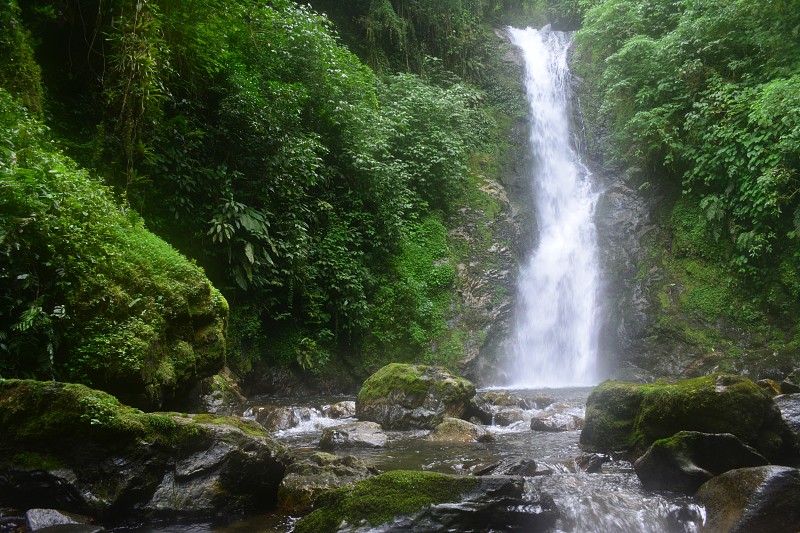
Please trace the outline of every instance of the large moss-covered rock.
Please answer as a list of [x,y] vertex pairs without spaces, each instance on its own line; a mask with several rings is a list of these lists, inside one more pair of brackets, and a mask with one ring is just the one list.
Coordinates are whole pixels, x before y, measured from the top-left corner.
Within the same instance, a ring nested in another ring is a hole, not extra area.
[[228,304],[200,268],[145,228],[143,220],[131,210],[118,206],[112,191],[55,149],[43,126],[33,119],[0,87],[0,183],[0,233],[3,237],[0,258],[0,330],[6,346],[0,368],[3,377],[36,376],[86,384],[119,396],[124,402],[146,408],[161,408],[174,392],[222,369],[225,359]]
[[296,523],[295,533],[324,533],[366,531],[365,526],[379,527],[382,532],[402,532],[431,533],[443,531],[524,531],[530,533],[547,530],[557,520],[558,512],[551,497],[543,493],[525,494],[523,477],[501,476],[471,477],[412,471],[392,471],[326,494],[318,499],[318,509]]
[[714,478],[702,485],[695,497],[699,503],[706,507],[707,517],[701,531],[705,533],[747,533],[758,532],[781,533],[796,533],[800,524],[800,469],[772,465],[732,470]]
[[713,477],[733,469],[766,465],[768,461],[751,447],[744,444],[732,434],[711,434],[696,432],[682,431],[669,438],[656,441],[634,464],[637,475],[647,490],[668,490],[693,495],[701,485]]
[[291,458],[286,448],[270,438],[258,424],[236,418],[206,415],[150,414],[120,404],[113,396],[81,385],[47,382],[2,380],[0,389],[0,501],[17,507],[53,507],[98,517],[107,523],[142,514],[165,517],[215,517],[274,508],[279,483]]
[[356,403],[356,416],[361,419],[377,422],[387,429],[434,429],[445,417],[460,418],[468,418],[474,406],[473,399],[476,393],[475,385],[466,379],[453,376],[444,368],[429,366],[392,363],[380,369],[365,381],[358,395]]
[[587,400],[586,417],[580,440],[582,446],[589,451],[623,451],[639,455],[658,439],[664,439],[684,430],[708,433],[731,433],[770,459],[791,453],[792,444],[790,435],[771,396],[754,382],[739,376],[722,374],[667,383],[639,384],[608,381],[601,384],[592,392]]

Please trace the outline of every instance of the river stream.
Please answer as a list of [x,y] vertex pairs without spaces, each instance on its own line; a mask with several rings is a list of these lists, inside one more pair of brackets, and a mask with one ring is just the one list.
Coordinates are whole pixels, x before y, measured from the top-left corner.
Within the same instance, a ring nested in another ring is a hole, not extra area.
[[[544,409],[522,410],[522,419],[507,426],[491,425],[487,427],[497,439],[493,442],[460,444],[426,442],[427,431],[388,431],[387,446],[376,449],[353,449],[337,451],[337,455],[355,455],[380,470],[411,469],[462,475],[471,475],[498,461],[512,462],[523,459],[534,459],[537,465],[536,476],[526,477],[526,485],[532,490],[540,490],[552,496],[561,515],[552,533],[689,533],[697,531],[704,514],[702,509],[685,496],[645,491],[629,462],[609,459],[598,473],[585,473],[575,463],[581,454],[578,442],[580,430],[553,432],[530,430],[530,419],[538,415],[557,413],[582,416],[590,388],[511,390],[516,397],[529,398],[545,395],[556,401]],[[289,404],[297,408],[308,408],[315,415],[293,428],[276,432],[274,436],[287,445],[300,460],[319,450],[319,441],[324,428],[351,422],[354,418],[332,419],[324,416],[325,406],[348,398],[308,398]],[[201,533],[213,531],[223,533],[290,533],[297,518],[274,513],[250,517],[227,525],[202,523],[155,526],[135,530],[140,533]],[[286,399],[256,398],[251,400],[253,406],[287,404]],[[251,416],[252,408],[242,413]],[[497,531],[503,530],[499,523]]]

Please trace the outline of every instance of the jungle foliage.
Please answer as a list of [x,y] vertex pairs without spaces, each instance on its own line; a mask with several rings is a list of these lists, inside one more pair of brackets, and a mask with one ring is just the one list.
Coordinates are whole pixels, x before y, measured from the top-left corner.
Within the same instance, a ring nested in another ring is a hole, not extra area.
[[653,185],[680,190],[689,205],[699,207],[694,219],[681,218],[682,227],[674,227],[677,243],[695,240],[691,249],[676,247],[676,255],[710,261],[734,272],[749,289],[745,292],[791,320],[800,294],[800,138],[800,3],[795,0],[768,1],[664,0],[649,2],[634,0],[606,0],[589,9],[577,37],[579,74],[587,81],[585,108],[597,131],[611,134],[607,149],[612,164],[628,169],[644,187]]

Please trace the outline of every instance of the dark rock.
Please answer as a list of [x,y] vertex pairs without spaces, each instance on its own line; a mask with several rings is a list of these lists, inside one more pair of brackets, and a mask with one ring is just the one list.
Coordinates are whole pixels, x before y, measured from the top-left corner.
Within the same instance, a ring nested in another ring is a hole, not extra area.
[[355,401],[343,401],[322,407],[322,412],[327,418],[338,419],[351,418],[355,417]]
[[83,524],[63,524],[59,525],[55,525],[43,528],[37,531],[39,533],[102,533],[106,531],[106,529],[100,526]]
[[780,384],[780,394],[795,394],[800,393],[800,385],[789,381],[784,380]]
[[647,490],[668,490],[693,495],[701,485],[713,477],[733,469],[766,465],[768,461],[751,447],[746,445],[732,434],[712,434],[682,431],[667,439],[658,440],[634,464],[637,475]]
[[0,382],[0,432],[4,437],[0,443],[0,500],[21,508],[52,506],[109,521],[140,517],[188,518],[215,517],[274,508],[278,486],[290,457],[286,448],[272,439],[255,422],[210,415],[149,414],[121,405],[111,396],[80,385],[9,380]]
[[358,395],[356,403],[356,414],[359,419],[377,422],[386,429],[432,429],[446,417],[461,418],[469,418],[471,401],[476,393],[474,384],[462,378],[454,377],[443,368],[419,365],[398,364],[394,363],[384,367],[367,379]]
[[586,417],[579,442],[586,451],[609,452],[623,451],[635,456],[641,455],[655,440],[667,438],[682,430],[710,433],[731,433],[772,461],[792,453],[793,444],[791,434],[780,416],[780,412],[769,394],[752,381],[736,375],[716,374],[698,378],[667,383],[661,382],[646,385],[608,381],[595,388],[587,400]]
[[504,390],[497,391],[487,391],[482,393],[482,397],[489,403],[494,406],[511,407],[522,407],[523,399]]
[[555,398],[542,394],[537,394],[532,397],[527,399],[523,398],[520,403],[521,407],[529,409],[544,409],[555,403]]
[[322,452],[317,452],[304,461],[294,463],[287,468],[278,492],[278,511],[292,515],[301,515],[310,512],[319,495],[331,489],[345,486],[378,474],[377,470],[352,455],[342,457]]
[[445,531],[523,531],[533,533],[546,530],[554,524],[559,515],[553,500],[548,494],[537,491],[525,494],[523,477],[511,476],[486,476],[482,477],[456,476],[426,472],[393,471],[358,483],[351,488],[330,494],[319,500],[320,507],[295,525],[295,533],[361,532],[366,531],[431,533]]
[[550,413],[544,412],[533,417],[531,421],[531,429],[536,431],[551,432],[558,432],[576,430],[580,430],[583,426],[583,419],[578,416],[566,413]]
[[462,418],[472,421],[473,420],[477,420],[482,424],[491,424],[493,419],[493,413],[491,404],[484,399],[480,394],[476,394],[469,402],[466,413],[464,414]]
[[705,533],[749,533],[758,532],[781,533],[797,533],[800,522],[800,469],[772,465],[732,470],[710,480],[700,487],[695,496],[696,501],[706,507],[707,516],[705,524],[701,531]]
[[579,469],[588,473],[597,473],[601,471],[602,465],[613,460],[608,455],[595,453],[583,453],[575,459],[575,464]]
[[783,419],[794,436],[796,446],[800,445],[800,393],[782,395],[775,397],[774,400],[780,411]]
[[776,396],[781,394],[781,385],[775,381],[771,379],[762,379],[757,381],[757,384],[767,391],[771,396]]
[[246,401],[239,388],[235,377],[226,366],[222,371],[215,375],[201,380],[183,395],[185,399],[181,401],[171,401],[168,408],[178,411],[196,413],[208,413],[229,416],[240,413],[243,405]]
[[436,428],[425,438],[431,442],[447,443],[491,442],[496,440],[493,434],[482,426],[474,424],[464,420],[452,418],[445,418],[443,422],[436,426]]
[[256,416],[256,421],[264,427],[268,432],[273,432],[291,429],[298,426],[304,422],[310,421],[313,417],[319,415],[319,411],[315,409],[307,407],[283,406],[278,406],[274,407],[269,407],[259,410]]
[[385,446],[386,442],[386,436],[380,425],[374,422],[360,421],[333,427],[327,428],[323,431],[319,444],[321,449],[330,450],[354,448],[380,448]]

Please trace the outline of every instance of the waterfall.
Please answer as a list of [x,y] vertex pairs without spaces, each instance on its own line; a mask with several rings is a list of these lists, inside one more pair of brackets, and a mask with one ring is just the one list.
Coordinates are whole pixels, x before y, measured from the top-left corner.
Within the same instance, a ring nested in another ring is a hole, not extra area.
[[593,188],[591,174],[581,162],[570,132],[570,76],[566,55],[573,35],[546,29],[509,29],[514,44],[524,53],[526,69],[525,83],[530,107],[530,148],[533,154],[532,185],[538,233],[538,241],[532,255],[522,266],[518,286],[518,303],[516,327],[507,371],[513,386],[542,386],[553,387],[591,385],[597,383],[597,328],[598,272],[595,229],[593,215],[598,195]]

